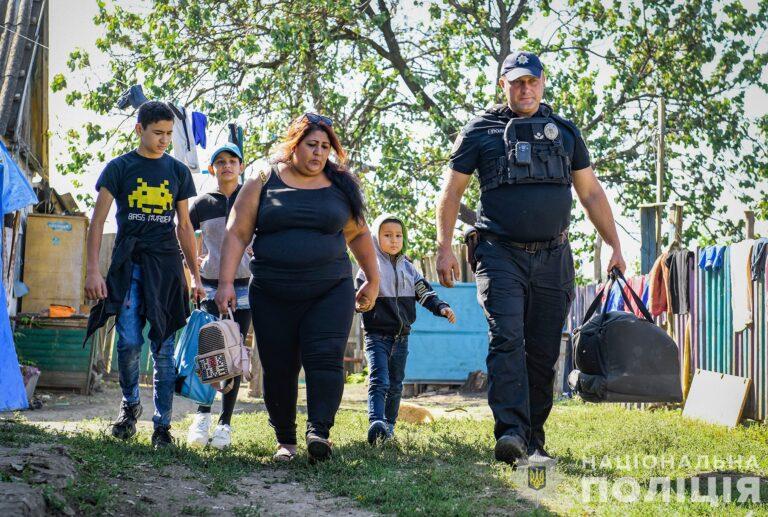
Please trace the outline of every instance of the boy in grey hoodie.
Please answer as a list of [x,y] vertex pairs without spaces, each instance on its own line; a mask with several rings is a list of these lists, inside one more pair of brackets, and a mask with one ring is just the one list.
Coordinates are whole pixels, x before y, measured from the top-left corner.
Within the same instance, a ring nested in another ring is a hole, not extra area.
[[[391,214],[383,214],[374,221],[371,230],[376,247],[380,278],[380,290],[374,308],[362,315],[365,338],[365,349],[369,370],[368,409],[370,426],[368,432],[368,441],[372,445],[390,438],[393,434],[401,398],[410,329],[416,318],[416,301],[437,316],[446,317],[452,324],[456,320],[454,312],[447,303],[439,299],[433,289],[404,254],[403,250],[407,242],[405,225],[400,218]],[[357,284],[361,285],[366,279],[361,269],[357,277]]]

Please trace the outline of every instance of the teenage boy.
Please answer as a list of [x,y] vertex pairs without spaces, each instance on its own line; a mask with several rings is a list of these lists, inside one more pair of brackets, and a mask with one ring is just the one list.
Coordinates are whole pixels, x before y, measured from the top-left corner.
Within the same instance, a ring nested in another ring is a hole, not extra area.
[[[227,218],[241,187],[238,179],[244,170],[243,157],[239,148],[234,143],[227,143],[217,148],[213,153],[208,171],[217,181],[217,190],[197,196],[190,209],[190,218],[195,230],[201,230],[203,249],[199,260],[202,283],[206,296],[201,302],[201,309],[216,316],[220,314],[215,302],[220,268],[221,248],[226,232]],[[239,376],[232,380],[233,388],[222,397],[222,410],[217,424],[210,437],[211,406],[200,405],[187,434],[187,444],[191,446],[210,446],[221,449],[231,446],[231,420],[236,402],[241,381]],[[233,315],[243,337],[247,336],[251,323],[248,289],[250,277],[249,256],[245,252],[238,266],[234,283],[237,299],[237,305]]]
[[[154,363],[154,405],[152,446],[161,448],[173,445],[170,427],[175,379],[173,356],[175,332],[185,325],[189,313],[188,296],[179,246],[192,274],[193,289],[196,296],[204,296],[197,265],[194,231],[189,216],[188,199],[197,194],[188,168],[165,152],[171,141],[174,114],[164,102],[148,101],[139,108],[135,132],[141,140],[138,148],[109,162],[96,183],[98,195],[87,238],[87,263],[86,296],[100,301],[91,311],[87,334],[91,335],[112,316],[116,316],[118,366],[122,400],[118,419],[112,424],[111,435],[126,440],[135,434],[137,421],[142,411],[139,395],[139,362],[144,339],[142,334],[146,321],[150,323],[149,339]],[[114,199],[116,203],[117,234],[111,265],[105,282],[99,271],[99,254],[104,223]]]

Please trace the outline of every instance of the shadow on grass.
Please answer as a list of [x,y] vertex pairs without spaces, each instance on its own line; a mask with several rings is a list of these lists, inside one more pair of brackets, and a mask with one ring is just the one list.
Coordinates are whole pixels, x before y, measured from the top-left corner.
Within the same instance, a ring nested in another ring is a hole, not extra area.
[[420,427],[406,426],[398,430],[397,439],[377,447],[371,447],[364,439],[367,422],[361,417],[362,425],[346,425],[360,430],[359,438],[346,436],[335,448],[333,460],[309,467],[303,458],[290,465],[290,470],[307,485],[320,487],[335,494],[352,498],[368,508],[386,513],[448,515],[511,514],[554,515],[549,509],[536,507],[536,503],[515,490],[511,482],[512,470],[509,466],[494,461],[492,449],[485,433],[476,432],[485,424],[472,423],[473,429],[468,433],[456,433],[451,424],[443,422]]
[[[361,413],[341,412],[334,433],[338,440],[332,460],[318,465],[309,465],[301,443],[299,457],[289,464],[276,464],[270,459],[274,449],[274,436],[264,414],[237,416],[233,426],[239,434],[233,447],[225,451],[191,448],[181,445],[175,449],[155,451],[150,445],[148,433],[139,433],[137,437],[126,442],[115,440],[104,431],[67,434],[40,428],[19,420],[0,424],[0,443],[12,447],[51,442],[63,444],[76,465],[77,481],[65,489],[62,495],[78,511],[85,514],[103,514],[120,508],[121,498],[116,492],[115,483],[140,481],[146,478],[146,473],[177,472],[173,467],[185,467],[204,484],[209,494],[237,494],[237,478],[264,472],[274,479],[276,473],[287,481],[301,481],[306,487],[348,497],[370,510],[390,514],[474,515],[481,513],[551,515],[550,511],[521,496],[513,487],[510,467],[493,461],[489,440],[483,424],[472,424],[457,435],[449,422],[422,427],[406,426],[398,430],[398,439],[378,448],[371,448],[364,439],[367,423]],[[184,431],[176,428],[177,437]]]

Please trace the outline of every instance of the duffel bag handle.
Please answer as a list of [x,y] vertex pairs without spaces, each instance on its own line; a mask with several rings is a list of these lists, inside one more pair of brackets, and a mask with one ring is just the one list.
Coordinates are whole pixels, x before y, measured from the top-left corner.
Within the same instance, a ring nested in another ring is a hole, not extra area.
[[[653,318],[639,295],[634,290],[624,277],[622,273],[618,268],[614,267],[611,272],[614,277],[620,279],[629,290],[634,300],[636,305],[640,310],[647,321],[654,323]],[[623,288],[621,290],[622,296],[624,299],[626,305],[631,308],[631,305],[627,299]]]
[[[652,316],[641,299],[628,283],[619,269],[614,267],[609,275],[610,281],[597,293],[595,298],[587,310],[583,319],[582,326],[589,321],[599,307],[604,293],[610,293],[614,283],[620,280],[628,287],[637,306],[641,311],[645,319],[650,322],[654,323]],[[621,295],[627,307],[632,307],[624,292],[624,289],[620,289]],[[603,307],[603,313],[607,307],[608,297]]]

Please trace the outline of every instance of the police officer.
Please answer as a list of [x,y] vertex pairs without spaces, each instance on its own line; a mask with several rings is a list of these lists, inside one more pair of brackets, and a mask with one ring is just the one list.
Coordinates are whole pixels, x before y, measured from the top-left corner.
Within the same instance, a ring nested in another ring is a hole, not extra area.
[[544,449],[544,424],[552,408],[555,365],[560,352],[561,333],[573,295],[574,266],[568,239],[573,187],[593,224],[613,252],[607,268],[617,267],[624,272],[625,266],[609,202],[592,169],[588,150],[577,126],[554,113],[551,107],[541,102],[545,84],[543,65],[534,53],[522,51],[511,53],[503,63],[499,83],[508,103],[488,108],[465,126],[455,142],[437,210],[438,238],[437,268],[441,285],[452,287],[460,267],[450,247],[461,199],[474,171],[478,172],[481,193],[477,224],[477,246],[474,253],[478,299],[488,320],[490,341],[487,362],[489,385],[488,400],[495,419],[495,459],[514,465],[532,461],[554,463]]

